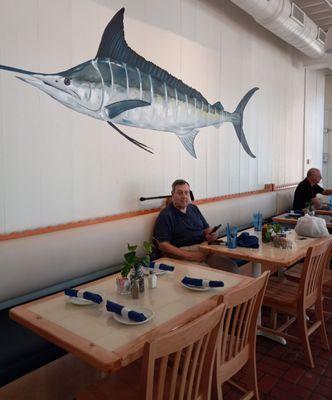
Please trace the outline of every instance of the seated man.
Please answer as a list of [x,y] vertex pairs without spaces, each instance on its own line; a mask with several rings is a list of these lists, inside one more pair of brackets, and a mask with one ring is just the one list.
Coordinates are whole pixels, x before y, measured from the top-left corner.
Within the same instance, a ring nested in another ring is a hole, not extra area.
[[322,178],[320,170],[316,168],[312,168],[307,171],[307,176],[304,180],[300,182],[295,191],[293,205],[293,210],[301,210],[307,206],[307,203],[311,202],[315,208],[320,208],[321,204],[320,200],[315,196],[319,193],[325,195],[332,195],[332,190],[328,189],[324,189],[318,185]]
[[213,267],[223,269],[237,273],[238,267],[231,259],[225,257],[212,255],[208,256],[197,249],[199,244],[207,240],[216,239],[217,234],[211,234],[211,229],[196,205],[191,204],[190,195],[190,186],[186,181],[179,179],[172,184],[172,202],[164,209],[160,213],[156,221],[154,232],[154,237],[158,242],[158,246],[161,251],[169,256],[189,261],[202,263],[204,262]]

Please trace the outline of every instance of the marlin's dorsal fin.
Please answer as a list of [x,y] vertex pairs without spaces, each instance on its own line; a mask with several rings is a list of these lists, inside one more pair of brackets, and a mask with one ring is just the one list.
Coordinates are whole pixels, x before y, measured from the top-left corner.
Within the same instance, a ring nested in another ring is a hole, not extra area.
[[178,136],[181,142],[185,148],[189,153],[189,154],[195,158],[197,158],[194,146],[194,141],[196,137],[196,136],[199,132],[199,130],[198,129],[194,129],[189,131],[187,131],[189,132]]
[[107,114],[110,119],[114,118],[120,114],[124,112],[138,107],[142,107],[151,105],[151,103],[141,100],[123,100],[125,101],[121,101],[113,103],[105,107],[105,110]]
[[213,107],[219,111],[220,112],[224,110],[224,108],[219,100],[218,102],[217,102],[213,104]]
[[153,63],[148,61],[143,57],[138,54],[129,47],[125,39],[124,32],[123,18],[125,9],[121,8],[114,16],[105,29],[95,58],[106,58],[127,64],[135,68],[136,66],[141,71],[151,76],[164,82],[171,87],[190,97],[194,98],[208,105],[208,102],[201,93],[185,84],[180,80],[170,74]]

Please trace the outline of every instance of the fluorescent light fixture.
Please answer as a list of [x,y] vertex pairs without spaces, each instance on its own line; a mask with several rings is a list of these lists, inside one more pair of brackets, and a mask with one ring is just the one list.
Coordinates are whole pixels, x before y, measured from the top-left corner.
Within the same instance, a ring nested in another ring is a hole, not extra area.
[[325,53],[332,54],[332,25],[328,30],[326,37],[325,46]]

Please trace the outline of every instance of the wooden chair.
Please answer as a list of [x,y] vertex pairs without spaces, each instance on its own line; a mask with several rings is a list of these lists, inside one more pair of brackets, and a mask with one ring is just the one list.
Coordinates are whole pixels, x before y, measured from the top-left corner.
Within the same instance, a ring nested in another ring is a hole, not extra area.
[[191,322],[175,330],[145,344],[142,365],[137,363],[121,370],[117,373],[113,373],[105,379],[90,386],[77,396],[75,400],[99,400],[104,399],[129,400],[133,399],[160,400],[164,399],[175,400],[189,399],[200,400],[206,400],[210,399],[213,368],[216,351],[216,341],[225,313],[225,304],[219,304],[214,309]]
[[[247,393],[241,399],[249,399],[254,397],[258,400],[259,396],[257,381],[256,360],[256,335],[257,321],[269,275],[269,271],[266,271],[257,279],[243,288],[236,290],[224,296],[223,302],[227,305],[226,313],[217,346],[216,365],[212,391],[213,398],[222,399],[222,384],[227,381],[242,391]],[[246,387],[242,387],[229,379],[244,367],[246,367]]]
[[[324,269],[328,260],[331,246],[331,239],[325,242],[308,249],[303,267],[303,272],[298,284],[286,279],[280,280],[273,278],[270,279],[267,287],[265,296],[263,300],[263,304],[271,309],[273,329],[266,327],[261,327],[261,330],[273,333],[295,342],[302,343],[304,350],[306,359],[311,368],[314,368],[314,364],[309,340],[309,336],[319,328],[321,341],[325,348],[329,351],[329,344],[326,332],[323,314],[322,295],[322,282]],[[309,328],[306,313],[309,308],[314,308],[316,320]],[[284,324],[278,327],[277,324],[277,313],[289,316]],[[298,336],[287,333],[288,328],[297,320],[297,326]]]
[[[330,252],[329,258],[329,262],[327,262],[323,277],[323,297],[328,300],[332,302],[332,271],[330,268],[330,262],[332,258],[332,254]],[[284,274],[285,277],[290,280],[297,283],[299,282],[303,271],[303,263],[299,263],[287,270]],[[324,309],[324,314],[329,317],[331,317],[332,313],[325,310]]]

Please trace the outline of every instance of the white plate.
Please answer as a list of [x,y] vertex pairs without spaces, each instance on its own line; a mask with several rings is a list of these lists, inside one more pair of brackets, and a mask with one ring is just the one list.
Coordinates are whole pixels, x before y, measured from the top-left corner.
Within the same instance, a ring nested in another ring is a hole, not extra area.
[[168,271],[156,269],[148,268],[144,268],[144,271],[143,271],[145,275],[150,275],[150,270],[153,271],[155,271],[155,275],[162,275],[166,273],[167,271],[168,273]]
[[98,304],[91,301],[83,298],[77,297],[69,297],[69,301],[74,304],[77,305],[85,305]]
[[182,282],[180,282],[182,286],[186,287],[185,288],[197,291],[207,291],[213,289],[210,287],[201,287],[193,285],[185,284]]
[[113,313],[113,316],[115,320],[123,324],[128,325],[138,325],[143,324],[149,321],[154,317],[154,313],[153,311],[146,308],[140,307],[135,307],[134,311],[144,313],[147,318],[146,320],[138,322],[133,321],[129,319],[125,318],[120,315],[116,313]]

